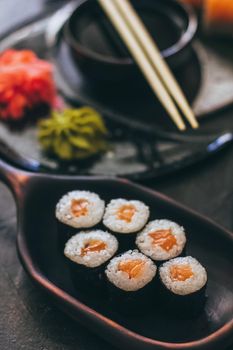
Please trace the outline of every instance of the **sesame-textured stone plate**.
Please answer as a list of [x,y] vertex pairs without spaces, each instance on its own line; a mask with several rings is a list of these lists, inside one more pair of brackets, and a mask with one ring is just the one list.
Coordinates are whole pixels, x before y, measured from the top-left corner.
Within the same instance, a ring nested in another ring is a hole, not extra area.
[[[232,141],[232,134],[227,132],[189,131],[183,134],[175,132],[170,124],[171,129],[162,128],[161,117],[157,119],[157,124],[153,128],[151,123],[136,117],[139,111],[135,111],[135,119],[124,114],[124,105],[119,94],[118,103],[114,102],[114,107],[105,104],[113,98],[107,98],[109,94],[103,93],[97,98],[96,94],[83,84],[81,77],[75,69],[66,46],[62,38],[62,30],[64,22],[75,4],[70,3],[53,16],[43,17],[22,26],[18,29],[4,37],[0,42],[0,51],[10,47],[32,49],[40,56],[53,61],[55,68],[55,80],[62,95],[72,104],[79,105],[88,104],[100,111],[104,117],[111,134],[110,143],[112,148],[103,155],[90,161],[80,162],[63,163],[46,155],[41,150],[37,138],[37,130],[36,125],[26,124],[14,129],[0,122],[0,154],[21,167],[36,172],[43,172],[85,175],[123,176],[135,180],[161,176],[172,173],[189,165],[197,162],[217,152]],[[200,85],[201,68],[198,51],[194,50],[189,61],[178,75],[181,83],[191,100],[195,98]],[[152,119],[161,113],[152,113]],[[162,120],[169,120],[166,116]],[[64,68],[66,74],[63,78]]]

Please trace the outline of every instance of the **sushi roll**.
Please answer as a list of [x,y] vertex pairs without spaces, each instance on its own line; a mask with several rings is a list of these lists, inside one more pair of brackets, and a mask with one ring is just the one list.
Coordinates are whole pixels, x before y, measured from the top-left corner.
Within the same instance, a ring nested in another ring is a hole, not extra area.
[[79,290],[84,291],[91,295],[92,291],[96,294],[100,293],[101,294],[104,289],[104,271],[107,263],[114,255],[117,252],[118,246],[117,240],[114,236],[107,232],[99,230],[94,230],[87,232],[83,231],[70,238],[65,245],[64,254],[67,259],[70,269],[73,282],[75,286]]
[[106,208],[103,219],[103,224],[110,230],[116,234],[119,241],[121,251],[124,251],[134,247],[135,241],[135,233],[142,229],[145,225],[148,220],[150,212],[148,207],[143,202],[136,200],[128,200],[119,198],[121,199],[114,199],[110,201]]
[[138,248],[141,252],[157,262],[165,261],[183,254],[186,242],[186,237],[185,233],[184,228],[180,226],[176,223],[168,220],[163,219],[161,220],[156,220],[149,222],[146,226],[143,231],[138,234],[136,240],[136,244]]
[[71,191],[64,195],[59,201],[56,206],[55,214],[58,221],[58,226],[59,244],[63,252],[65,243],[73,234],[77,232],[77,228],[89,228],[94,226],[100,222],[102,218],[104,213],[105,205],[104,201],[100,199],[98,195],[92,192],[86,191]]
[[136,250],[130,250],[112,259],[107,266],[105,272],[107,280],[108,290],[109,296],[113,306],[118,310],[125,313],[134,314],[141,313],[146,310],[149,310],[146,307],[148,304],[151,308],[151,304],[154,294],[154,279],[156,274],[157,268],[153,261],[141,253]]
[[231,37],[233,33],[233,0],[205,0],[203,3],[204,10],[203,13],[203,17],[204,27],[208,33],[215,34],[228,34],[229,37]]
[[161,297],[163,301],[162,305],[166,305],[169,310],[176,315],[184,316],[189,318],[199,314],[203,309],[206,299],[205,293],[207,281],[207,273],[204,267],[194,258],[190,256],[185,257],[179,257],[166,262],[159,268],[159,275],[161,286]]

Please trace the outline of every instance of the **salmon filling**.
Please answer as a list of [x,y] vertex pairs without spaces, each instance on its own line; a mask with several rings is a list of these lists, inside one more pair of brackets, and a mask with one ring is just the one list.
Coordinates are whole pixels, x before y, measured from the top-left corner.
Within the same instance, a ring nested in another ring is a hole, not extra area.
[[129,223],[130,221],[131,223],[132,218],[136,211],[136,209],[133,205],[129,204],[128,204],[121,206],[118,211],[117,214],[118,219],[123,220]]
[[171,251],[169,250],[177,243],[176,238],[172,233],[171,229],[160,229],[162,230],[157,230],[148,234],[152,238],[153,242],[154,245],[158,245],[159,246],[163,249],[167,251]]
[[88,200],[84,199],[73,199],[71,204],[71,208],[72,214],[76,217],[84,216],[87,215],[88,211],[88,204],[89,204]]
[[142,271],[145,262],[140,259],[134,259],[136,260],[131,260],[121,261],[118,265],[118,270],[121,271],[126,272],[128,275],[130,280],[131,279],[137,277]]
[[185,281],[193,276],[193,272],[190,266],[188,264],[186,265],[177,265],[171,266],[170,271],[170,275],[172,280],[175,281]]
[[102,240],[97,240],[93,239],[86,243],[84,247],[81,250],[81,256],[85,256],[87,253],[92,252],[100,252],[100,251],[105,249],[106,247],[106,246],[105,242],[101,241]]

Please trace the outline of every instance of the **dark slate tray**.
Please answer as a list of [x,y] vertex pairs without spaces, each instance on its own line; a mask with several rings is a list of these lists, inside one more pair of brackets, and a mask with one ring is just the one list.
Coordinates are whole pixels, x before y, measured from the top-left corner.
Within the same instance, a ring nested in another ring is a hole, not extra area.
[[[38,18],[10,33],[0,41],[0,51],[10,47],[34,49],[40,56],[53,61],[55,68],[55,78],[60,92],[69,105],[91,105],[102,113],[111,132],[111,138],[112,150],[92,161],[65,163],[49,158],[41,152],[36,136],[36,125],[25,125],[21,128],[15,130],[4,124],[0,123],[0,154],[13,163],[22,168],[38,172],[47,172],[86,175],[122,176],[138,180],[165,175],[199,161],[217,152],[232,141],[232,133],[211,132],[199,130],[198,132],[188,131],[182,134],[176,132],[158,104],[154,103],[154,98],[146,86],[142,95],[137,88],[130,92],[125,91],[121,93],[119,88],[117,95],[105,90],[93,89],[74,65],[68,49],[63,39],[62,29],[65,20],[74,6],[74,2],[67,5],[52,16],[51,15]],[[207,74],[207,69],[214,72],[219,63],[215,58],[216,54],[212,54],[213,60],[208,59],[212,52],[197,40],[194,46],[192,54],[187,64],[175,72],[176,76],[187,95],[199,117],[216,112],[221,108],[230,104],[233,99],[233,95],[231,87],[230,66],[223,67],[222,71],[218,71],[218,82],[213,74]],[[216,98],[212,98],[211,88],[215,97],[217,89],[225,89],[224,97],[218,106]],[[221,84],[219,84],[219,76],[223,76]],[[212,63],[207,67],[207,62]],[[229,78],[226,84],[226,76]],[[163,123],[161,128],[161,119]]]

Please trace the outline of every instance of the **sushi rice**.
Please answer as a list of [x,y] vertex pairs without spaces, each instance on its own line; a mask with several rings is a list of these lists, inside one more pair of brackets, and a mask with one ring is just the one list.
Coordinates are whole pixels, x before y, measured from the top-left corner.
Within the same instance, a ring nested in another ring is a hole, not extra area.
[[[118,288],[124,291],[136,291],[142,288],[152,281],[156,274],[157,268],[153,261],[147,257],[136,250],[130,250],[112,259],[107,266],[105,272],[107,277],[110,282]],[[142,267],[138,274],[131,278],[128,273],[119,269],[120,264],[123,262],[131,262],[133,261],[142,263]]]
[[[64,253],[67,258],[76,263],[88,267],[93,268],[101,265],[110,259],[116,252],[118,248],[118,241],[114,236],[107,232],[99,230],[95,230],[91,231],[82,231],[78,233],[69,239],[65,246]],[[99,249],[97,244],[96,246],[98,248],[95,250],[88,250],[88,248],[92,242],[99,244]]]
[[104,225],[113,232],[120,233],[124,234],[137,232],[143,228],[148,220],[150,212],[148,207],[143,202],[136,200],[128,200],[119,198],[121,199],[114,199],[110,201],[106,208],[103,220]]
[[[163,219],[150,221],[143,230],[137,236],[136,240],[136,244],[139,250],[144,254],[157,261],[161,261],[170,259],[176,257],[181,254],[183,250],[186,243],[186,237],[185,233],[184,228],[176,223],[169,220]],[[158,238],[157,242],[153,239],[151,235],[155,234],[156,238],[156,232],[160,234],[164,232],[165,233],[165,237],[163,236]],[[166,233],[168,233],[167,238]]]
[[102,218],[104,213],[105,205],[104,201],[100,199],[98,195],[92,192],[86,191],[71,191],[63,196],[59,201],[56,207],[56,218],[64,224],[71,226],[75,228],[87,228],[92,227],[100,222]]
[[[191,294],[196,292],[203,288],[207,282],[207,273],[204,267],[194,258],[190,256],[185,257],[180,257],[170,260],[166,262],[160,267],[159,272],[160,278],[164,286],[173,293],[178,295],[182,295],[182,296]],[[190,268],[191,273],[189,278],[182,280],[172,278],[171,269],[172,267],[176,267],[180,267],[184,266]]]

